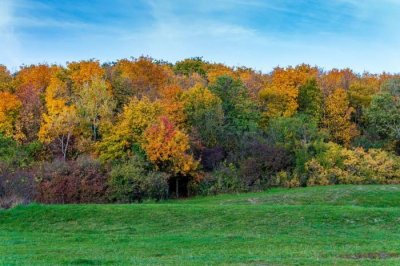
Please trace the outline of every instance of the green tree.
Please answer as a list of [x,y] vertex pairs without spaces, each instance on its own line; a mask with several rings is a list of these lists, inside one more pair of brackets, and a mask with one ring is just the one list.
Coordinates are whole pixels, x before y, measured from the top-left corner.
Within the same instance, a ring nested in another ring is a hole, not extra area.
[[298,102],[299,108],[298,106],[298,111],[308,115],[318,123],[321,119],[323,114],[323,96],[322,92],[318,86],[316,79],[309,79],[306,83],[299,88]]
[[195,57],[191,58],[185,59],[176,63],[174,67],[174,70],[176,74],[180,74],[184,75],[189,76],[194,73],[196,73],[205,78],[207,74],[205,70],[205,63],[202,59],[201,57]]
[[224,112],[226,129],[227,131],[239,136],[244,132],[254,132],[258,129],[258,125],[260,117],[260,114],[255,103],[251,99],[247,90],[240,80],[236,80],[229,76],[220,76],[213,85],[208,89],[222,100],[222,107]]
[[206,88],[199,86],[195,86],[183,94],[181,98],[183,103],[188,125],[191,127],[191,131],[195,131],[199,136],[201,141],[205,146],[210,147],[216,146],[223,132],[224,117],[221,100]]
[[366,110],[365,114],[370,133],[380,138],[389,138],[393,140],[400,140],[400,101],[388,93],[381,93],[373,96],[372,101],[370,107]]

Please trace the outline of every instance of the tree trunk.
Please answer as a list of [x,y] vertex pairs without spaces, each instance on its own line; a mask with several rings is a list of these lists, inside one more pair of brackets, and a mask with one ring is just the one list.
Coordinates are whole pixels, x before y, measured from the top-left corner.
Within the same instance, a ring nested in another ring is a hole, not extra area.
[[176,198],[179,198],[179,181],[177,177],[176,180]]

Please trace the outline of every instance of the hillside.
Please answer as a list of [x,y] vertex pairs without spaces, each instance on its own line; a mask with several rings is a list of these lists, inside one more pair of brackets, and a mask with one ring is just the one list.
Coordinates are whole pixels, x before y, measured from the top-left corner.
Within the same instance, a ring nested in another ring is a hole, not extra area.
[[247,264],[260,265],[399,265],[400,261],[400,186],[390,185],[373,186],[337,186],[270,190],[266,192],[193,198],[193,199],[129,205],[36,205],[20,206],[14,209],[0,211],[0,265],[142,265],[146,264],[163,265]]

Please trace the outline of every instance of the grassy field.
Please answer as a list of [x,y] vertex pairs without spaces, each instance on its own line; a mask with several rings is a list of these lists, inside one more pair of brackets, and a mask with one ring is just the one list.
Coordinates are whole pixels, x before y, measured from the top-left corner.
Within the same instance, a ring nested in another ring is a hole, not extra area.
[[151,203],[131,205],[61,205],[45,206],[39,205],[21,206],[14,209],[0,212],[0,265],[185,265],[218,265],[222,264],[249,265],[400,265],[400,186],[340,186],[291,189],[276,189],[265,192],[234,195],[224,195],[166,202],[158,204]]

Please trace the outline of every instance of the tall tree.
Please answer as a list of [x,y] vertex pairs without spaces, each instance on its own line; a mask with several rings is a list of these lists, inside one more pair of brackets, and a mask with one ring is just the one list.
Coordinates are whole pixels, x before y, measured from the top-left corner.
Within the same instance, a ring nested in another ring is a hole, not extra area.
[[39,133],[39,140],[45,143],[57,142],[63,158],[65,161],[67,158],[68,150],[69,150],[73,135],[76,131],[79,122],[77,116],[76,107],[69,102],[66,96],[68,95],[68,90],[66,84],[61,81],[57,78],[53,77],[49,86],[46,92],[45,100],[47,113],[44,113]]
[[227,129],[227,131],[239,137],[243,132],[253,132],[258,129],[259,113],[256,104],[252,101],[246,88],[245,88],[240,80],[236,80],[229,76],[222,76],[217,78],[216,82],[208,88],[211,92],[222,100],[222,107],[224,112],[225,122]]
[[145,97],[152,99],[152,100],[158,98],[161,87],[162,88],[170,83],[170,77],[173,73],[169,67],[165,65],[156,64],[153,59],[146,57],[139,57],[141,58],[130,60],[124,59],[117,62],[115,66],[114,82],[114,93],[116,98],[119,102],[119,105],[122,106],[129,101],[129,98],[134,97],[140,98]]
[[324,125],[328,130],[330,134],[331,139],[336,142],[343,145],[348,146],[353,137],[358,134],[356,127],[351,121],[351,115],[354,109],[349,106],[349,101],[348,97],[346,93],[343,89],[337,89],[326,99],[325,112]]
[[19,139],[17,132],[16,124],[18,115],[22,105],[21,101],[14,95],[9,92],[0,92],[0,133],[4,134],[5,136],[10,137],[15,139]]
[[322,92],[318,86],[316,79],[309,79],[305,84],[300,87],[299,92],[298,101],[299,109],[298,107],[299,112],[309,115],[314,121],[318,123],[321,119],[323,114],[323,96]]
[[203,145],[207,147],[214,147],[218,145],[219,140],[223,137],[224,115],[222,107],[222,101],[208,89],[200,86],[196,86],[183,93],[182,98],[184,108],[187,118],[187,124],[189,125],[191,133],[198,134]]
[[34,65],[23,67],[16,75],[14,85],[15,83],[15,93],[22,103],[22,106],[18,120],[18,126],[20,141],[29,142],[37,139],[38,132],[40,128],[41,120],[41,115],[44,110],[44,103],[43,99],[46,88],[49,86],[52,77],[60,68],[56,66],[51,66],[43,64]]
[[141,145],[146,154],[149,161],[155,165],[157,169],[167,172],[174,176],[176,181],[176,196],[179,197],[179,180],[178,176],[186,176],[191,174],[198,166],[198,162],[188,153],[189,149],[189,138],[186,134],[179,130],[169,121],[167,117],[160,117],[158,121],[147,129],[144,135],[144,139]]
[[13,79],[10,72],[5,66],[0,64],[0,92],[11,92],[13,84],[12,83]]
[[102,140],[98,145],[98,149],[101,161],[108,161],[126,159],[133,155],[133,153],[138,152],[136,149],[143,140],[144,131],[162,114],[162,108],[159,102],[151,102],[147,97],[140,100],[136,98],[132,98],[128,105],[125,106],[122,113],[118,116],[117,123],[109,131],[105,133]]
[[392,140],[400,141],[400,99],[388,93],[381,93],[372,97],[372,101],[370,107],[367,109],[365,114],[370,132],[372,134],[379,138],[383,139],[388,138]]
[[81,117],[82,121],[85,126],[89,126],[91,133],[92,138],[95,142],[98,140],[100,132],[100,126],[108,127],[111,126],[111,120],[113,115],[113,111],[115,107],[115,103],[113,99],[112,94],[105,81],[101,79],[94,79],[89,83],[85,83],[81,89],[78,92],[76,103],[79,116]]
[[308,79],[312,78],[316,78],[319,72],[317,68],[306,65],[301,65],[294,67],[282,68],[275,68],[271,75],[271,81],[266,88],[260,91],[260,97],[265,106],[265,111],[264,115],[267,120],[270,118],[282,116],[287,117],[294,115],[296,112],[298,107],[298,103],[297,99],[299,94],[299,87],[305,84]]

